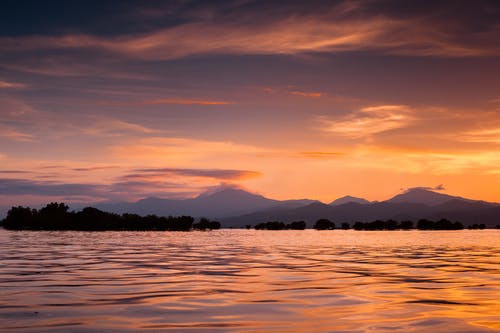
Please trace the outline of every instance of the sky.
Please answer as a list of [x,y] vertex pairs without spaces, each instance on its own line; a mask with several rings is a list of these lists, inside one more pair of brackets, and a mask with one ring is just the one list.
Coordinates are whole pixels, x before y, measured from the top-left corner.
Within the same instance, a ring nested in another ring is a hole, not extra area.
[[0,206],[35,205],[57,200],[67,202],[134,201],[145,197],[186,198],[219,188],[237,187],[275,199],[309,198],[329,202],[345,194],[381,201],[411,187],[427,187],[464,197],[500,202],[500,3],[496,1],[350,1],[186,1],[41,1],[5,0],[0,3]]

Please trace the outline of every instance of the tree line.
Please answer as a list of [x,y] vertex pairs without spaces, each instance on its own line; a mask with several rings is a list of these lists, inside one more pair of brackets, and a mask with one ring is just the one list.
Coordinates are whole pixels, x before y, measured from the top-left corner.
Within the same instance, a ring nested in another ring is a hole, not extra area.
[[68,206],[63,203],[52,202],[39,210],[21,206],[13,207],[9,210],[5,219],[1,221],[1,225],[6,229],[13,230],[66,230],[89,231],[174,231],[207,230],[220,229],[221,225],[219,221],[212,221],[206,218],[201,218],[196,224],[194,218],[190,216],[175,216],[161,217],[154,215],[141,216],[137,214],[118,214],[105,212],[92,207],[87,207],[78,212],[70,211]]
[[257,230],[303,230],[307,227],[305,221],[295,221],[288,224],[283,223],[285,222],[275,221],[272,221],[263,223],[256,224],[254,228]]
[[[202,218],[196,223],[192,216],[170,216],[166,217],[154,215],[141,216],[137,214],[118,214],[105,212],[92,207],[87,207],[78,212],[70,211],[66,204],[53,202],[38,210],[21,206],[13,207],[9,210],[5,219],[0,222],[5,229],[16,230],[47,230],[114,231],[179,231],[202,230],[212,230],[221,228],[220,222]],[[453,222],[443,218],[436,221],[425,219],[421,219],[415,222],[407,220],[401,221],[391,220],[377,220],[369,222],[355,222],[351,224],[344,222],[339,225],[339,229],[370,230],[408,230],[412,229],[425,230],[460,230],[465,228],[461,222]],[[254,225],[255,230],[306,230],[306,221],[296,221],[289,223],[278,221],[270,221]],[[318,219],[312,228],[318,230],[333,230],[338,227],[335,223],[327,219]],[[485,224],[474,224],[467,227],[469,229],[485,229]],[[250,230],[251,225],[245,227]]]
[[[460,222],[453,222],[446,219],[442,219],[435,221],[424,219],[418,220],[416,224],[410,220],[398,221],[390,219],[388,220],[377,220],[369,222],[354,222],[352,225],[345,222],[340,224],[340,229],[347,230],[351,229],[358,230],[409,230],[413,229],[424,230],[460,230],[464,229],[464,225]],[[306,228],[306,223],[303,221],[299,221],[288,224],[278,221],[270,221],[272,222],[259,223],[254,228],[258,230],[288,230],[286,229],[302,230]],[[337,227],[335,223],[327,219],[318,219],[314,225],[313,228],[317,230],[333,230]],[[485,229],[485,224],[475,224],[467,228],[471,229]],[[251,226],[247,224],[247,229],[251,229]]]

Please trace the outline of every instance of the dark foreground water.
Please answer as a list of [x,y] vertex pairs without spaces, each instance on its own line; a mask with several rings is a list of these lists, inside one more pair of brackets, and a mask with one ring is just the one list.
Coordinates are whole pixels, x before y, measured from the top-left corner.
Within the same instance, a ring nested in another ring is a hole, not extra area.
[[500,332],[500,230],[467,231],[420,231],[378,232],[344,231],[276,231],[224,230],[208,232],[108,232],[96,233],[74,232],[11,232],[0,229],[0,330],[10,332],[125,332],[148,331],[204,332]]

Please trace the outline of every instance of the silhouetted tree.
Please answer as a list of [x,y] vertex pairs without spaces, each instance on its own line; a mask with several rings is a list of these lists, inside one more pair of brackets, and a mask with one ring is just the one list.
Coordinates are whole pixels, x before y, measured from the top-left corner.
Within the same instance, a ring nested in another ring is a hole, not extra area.
[[413,222],[411,221],[406,220],[401,222],[399,227],[404,230],[408,230],[413,228]]
[[63,203],[52,202],[48,204],[44,207],[39,210],[37,218],[39,224],[45,227],[45,229],[52,230],[60,230],[71,229],[71,215],[68,211],[69,207]]
[[[87,207],[79,212],[68,212],[68,206],[62,203],[51,203],[38,211],[27,207],[12,207],[9,211],[3,223],[4,228],[14,230],[79,230],[92,231],[115,230],[131,230],[135,231],[150,230],[187,231],[191,230],[194,219],[190,216],[170,217],[159,217],[155,215],[149,215],[144,217],[134,214],[125,214],[121,215],[104,212],[92,207]],[[220,223],[216,221],[211,221],[210,228],[220,228]]]
[[269,221],[271,222],[260,223],[255,226],[255,229],[258,230],[284,230],[286,226],[283,222],[277,221]]
[[422,230],[432,230],[434,226],[434,222],[426,219],[420,219],[417,223],[417,229]]
[[468,229],[485,229],[486,227],[486,225],[484,224],[472,224],[474,225],[470,225],[469,224]]
[[364,223],[362,222],[356,221],[353,226],[353,229],[358,230],[364,230]]
[[418,221],[417,225],[417,229],[424,230],[459,230],[464,228],[463,224],[459,222],[454,222],[454,223],[446,219],[441,219],[438,221],[432,221],[424,219],[422,219]]
[[315,224],[313,228],[317,230],[334,230],[335,228],[335,223],[334,223],[327,219],[319,219]]
[[341,228],[344,230],[349,230],[350,228],[350,224],[345,222],[341,224]]
[[206,218],[201,218],[199,222],[194,224],[193,225],[193,229],[202,230],[207,230],[220,229],[221,224],[217,221],[211,221]]
[[13,207],[8,211],[7,215],[2,224],[5,229],[15,229],[17,228],[29,230],[38,230],[36,220],[38,213],[36,209],[32,209],[28,207],[17,206],[19,207]]
[[298,230],[304,230],[306,227],[306,223],[303,221],[294,221],[286,226],[287,229]]

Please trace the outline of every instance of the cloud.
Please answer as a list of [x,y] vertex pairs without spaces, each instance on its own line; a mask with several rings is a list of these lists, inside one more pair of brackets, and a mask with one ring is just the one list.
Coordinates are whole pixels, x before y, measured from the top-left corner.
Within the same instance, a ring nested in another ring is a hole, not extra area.
[[33,135],[11,128],[7,126],[4,126],[0,124],[0,137],[14,141],[23,142],[32,142],[33,140]]
[[121,120],[109,118],[97,117],[93,119],[93,124],[82,128],[82,130],[85,134],[99,136],[116,136],[127,135],[132,133],[141,134],[152,134],[156,132],[155,130],[141,125]]
[[81,167],[73,168],[69,169],[72,171],[81,172],[87,172],[104,170],[117,168],[119,166],[94,166],[90,167]]
[[[38,198],[49,197],[53,200],[61,200],[78,201],[85,197],[87,202],[107,200],[119,201],[128,200],[135,200],[150,196],[155,196],[167,198],[185,198],[194,196],[217,184],[238,182],[261,176],[260,172],[248,170],[205,168],[133,168],[118,172],[108,170],[116,167],[111,165],[93,165],[78,167],[70,167],[66,165],[51,165],[47,172],[42,167],[35,167],[31,170],[14,170],[10,169],[0,170],[0,174],[5,176],[0,178],[0,196],[8,197],[11,202],[17,197],[23,196],[40,197]],[[74,182],[76,171],[78,175],[78,181]]]
[[18,170],[0,170],[0,174],[27,174],[31,173],[30,171]]
[[489,143],[500,144],[500,126],[495,128],[490,128],[475,130],[467,131],[458,137],[463,141],[467,142],[482,143]]
[[137,180],[131,181],[121,181],[115,182],[108,186],[108,191],[107,198],[123,198],[129,200],[132,198],[141,198],[154,196],[172,198],[182,198],[191,197],[204,189],[204,187],[193,184],[188,184],[180,182],[150,181],[145,180],[141,181]]
[[149,196],[171,197],[184,198],[192,196],[203,191],[204,187],[191,184],[169,182],[147,181],[125,181],[108,184],[84,183],[71,183],[25,179],[0,178],[0,196],[7,196],[11,199],[16,196],[52,197],[50,199],[59,198],[56,200],[68,200],[74,202],[83,200],[89,202],[107,200],[135,200]]
[[142,102],[145,104],[159,105],[164,104],[168,104],[189,105],[225,105],[234,104],[233,102],[225,101],[203,100],[187,99],[183,99],[168,98],[164,99],[161,99],[149,100]]
[[67,184],[42,181],[23,179],[0,178],[0,195],[27,195],[50,196],[86,195],[87,196],[101,197],[105,194],[103,192],[107,186],[91,184],[65,183]]
[[247,170],[212,169],[203,169],[181,168],[149,168],[147,169],[136,169],[133,173],[123,176],[124,179],[139,179],[143,178],[160,177],[162,178],[179,176],[186,177],[197,177],[224,180],[242,180],[257,177],[262,174],[259,172]]
[[309,97],[316,98],[320,97],[324,95],[324,93],[318,92],[297,91],[290,91],[289,94],[305,97]]
[[494,56],[500,53],[499,39],[500,27],[494,19],[498,12],[496,5],[460,4],[453,6],[437,4],[433,6],[425,5],[414,6],[425,10],[416,10],[409,5],[407,11],[389,2],[382,4],[378,1],[341,1],[334,5],[317,3],[313,5],[295,3],[278,7],[260,2],[225,7],[220,5],[208,5],[201,12],[206,14],[185,17],[179,24],[147,31],[128,31],[120,35],[92,35],[87,32],[48,36],[0,37],[0,50],[4,52],[24,52],[34,50],[63,50],[84,49],[111,52],[134,58],[157,60],[176,59],[196,55],[221,54],[299,54],[316,52],[371,51],[383,53],[414,56],[443,56],[447,57]]
[[406,188],[402,188],[403,191],[408,192],[412,190],[421,190],[438,191],[442,191],[446,190],[446,189],[443,184],[439,184],[439,185],[432,187],[422,186]]
[[3,119],[1,120],[10,119],[14,119],[25,118],[28,116],[32,117],[33,115],[39,113],[36,109],[22,100],[10,97],[0,96],[0,102],[2,107],[0,109],[0,114]]
[[4,88],[9,89],[18,89],[25,88],[28,86],[25,84],[12,82],[4,81],[0,80],[0,89]]
[[338,119],[333,119],[322,116],[318,118],[322,126],[322,130],[342,136],[354,139],[364,138],[379,133],[408,126],[409,124],[413,123],[415,119],[410,108],[404,105],[381,105],[375,106],[365,107],[348,115]]
[[344,155],[344,153],[332,152],[311,151],[305,151],[307,152],[300,152],[298,155],[301,157],[323,159],[337,158],[340,156]]
[[177,137],[144,137],[124,143],[116,145],[111,147],[109,152],[112,157],[125,163],[131,160],[137,160],[150,161],[151,165],[170,165],[181,168],[185,165],[224,165],[245,164],[249,159],[253,160],[257,155],[271,152],[271,150],[249,145],[239,144],[227,141],[215,141],[192,139]]

